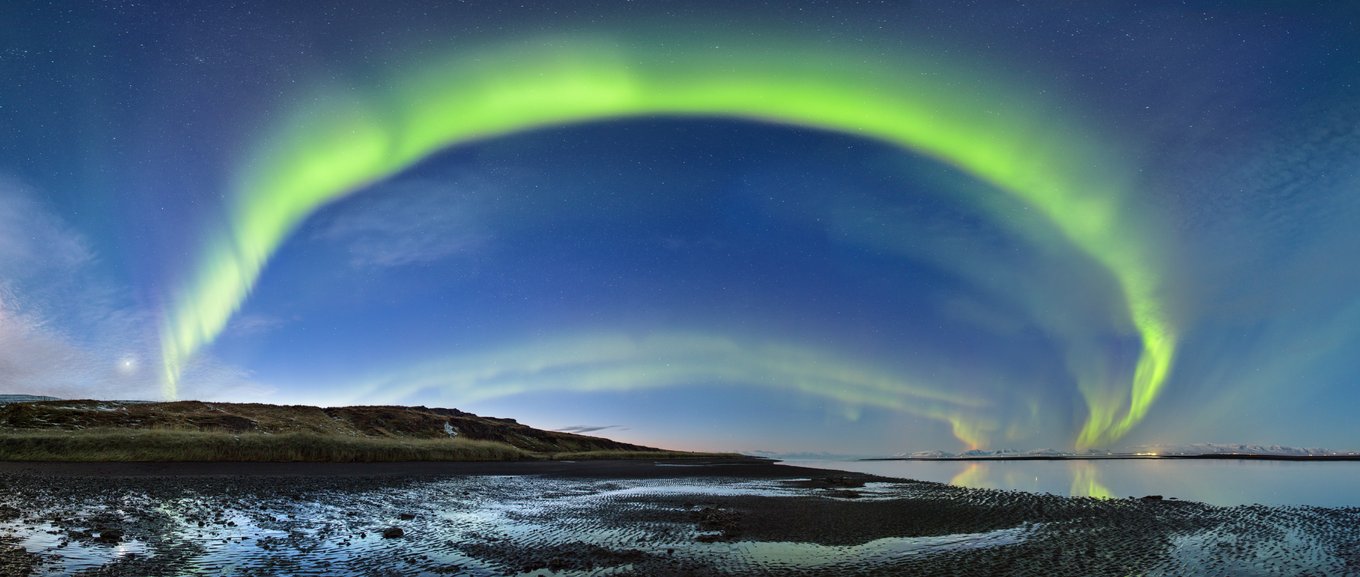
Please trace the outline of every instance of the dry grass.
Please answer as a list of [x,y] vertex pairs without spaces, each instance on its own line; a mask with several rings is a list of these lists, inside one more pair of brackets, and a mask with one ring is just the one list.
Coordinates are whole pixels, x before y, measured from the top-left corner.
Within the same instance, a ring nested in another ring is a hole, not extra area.
[[[715,458],[721,455],[666,451],[584,435],[535,429],[509,419],[483,417],[454,409],[384,406],[337,407],[331,408],[183,401],[159,403],[126,403],[114,401],[64,400],[0,405],[0,461],[203,461],[346,462],[637,459]],[[455,427],[458,436],[451,439],[445,427]]]
[[[125,461],[298,461],[331,462],[499,460],[547,458],[551,454],[608,451],[647,453],[652,449],[597,437],[534,429],[510,419],[483,417],[454,409],[387,406],[333,407],[288,406],[181,401],[158,403],[130,403],[87,399],[0,404],[0,460]],[[452,440],[446,427],[452,427],[458,435]]]
[[501,442],[459,438],[429,439],[335,436],[310,433],[265,434],[261,433],[234,434],[225,432],[170,430],[87,429],[79,431],[40,430],[6,431],[0,434],[0,460],[17,461],[142,461],[146,462],[199,461],[344,462],[447,461],[497,461],[542,458],[537,455]]

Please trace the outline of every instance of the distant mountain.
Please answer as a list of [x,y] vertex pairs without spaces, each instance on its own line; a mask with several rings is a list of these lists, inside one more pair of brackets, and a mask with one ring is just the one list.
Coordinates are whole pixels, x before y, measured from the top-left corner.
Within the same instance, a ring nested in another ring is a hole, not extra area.
[[54,397],[32,395],[10,394],[8,395],[0,395],[0,405],[14,403],[30,402],[59,400],[58,398]]
[[955,457],[954,453],[938,450],[931,451],[921,451],[909,454],[899,454],[898,457],[920,459],[945,459]]
[[1116,458],[1177,457],[1221,456],[1241,455],[1255,457],[1305,458],[1314,457],[1352,457],[1360,455],[1357,451],[1340,451],[1316,448],[1301,448],[1276,445],[1197,443],[1181,445],[1152,445],[1138,446],[1128,451],[1113,451],[1102,449],[1089,449],[1081,452],[1056,450],[1051,448],[1022,451],[1011,449],[987,450],[971,450],[960,453],[953,453],[937,450],[898,454],[893,459],[941,460],[1008,459]]
[[1021,451],[1013,449],[985,450],[971,450],[960,453],[952,453],[940,450],[920,451],[908,454],[899,454],[893,458],[931,460],[995,458],[1000,459],[1041,458],[1051,458],[1074,457],[1081,456],[1076,453],[1069,451],[1061,451],[1046,448],[1027,451]]
[[1136,453],[1153,453],[1164,456],[1223,455],[1283,456],[1304,457],[1356,455],[1356,451],[1340,451],[1318,448],[1304,448],[1276,445],[1240,444],[1199,443],[1183,445],[1151,445],[1136,447]]

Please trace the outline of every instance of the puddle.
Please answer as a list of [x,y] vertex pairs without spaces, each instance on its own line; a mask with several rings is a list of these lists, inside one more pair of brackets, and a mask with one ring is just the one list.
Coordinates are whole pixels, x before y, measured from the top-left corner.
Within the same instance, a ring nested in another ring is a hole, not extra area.
[[1322,575],[1360,574],[1360,569],[1354,568],[1348,573],[1343,559],[1332,554],[1333,547],[1318,537],[1295,528],[1260,528],[1253,532],[1269,532],[1274,534],[1251,538],[1249,533],[1219,529],[1194,533],[1174,538],[1167,567],[1154,571],[1151,575],[1181,575],[1188,571],[1247,577],[1261,577],[1280,574],[1281,568],[1293,566],[1307,567]]
[[64,530],[49,523],[42,523],[35,526],[26,526],[19,530],[11,530],[0,532],[17,536],[16,545],[29,552],[41,555],[42,561],[36,568],[35,575],[70,575],[99,568],[135,557],[151,557],[146,544],[135,540],[121,540],[115,543],[104,543],[96,540],[98,533],[79,535],[80,531],[90,531],[90,527]]
[[686,552],[691,555],[707,555],[720,554],[729,558],[734,570],[745,571],[832,570],[850,573],[895,565],[907,557],[1003,546],[1023,542],[1028,531],[1036,526],[1007,529],[984,533],[923,537],[884,538],[853,546],[834,546],[794,542],[738,542],[727,544],[710,544],[706,547],[695,547]]
[[[1270,575],[1359,573],[1346,555],[1360,544],[1360,510],[1245,508],[1145,509],[1140,503],[1095,501],[892,482],[873,483],[845,490],[803,488],[784,481],[709,479],[589,480],[517,476],[389,481],[329,479],[282,483],[275,479],[151,479],[110,485],[107,480],[83,481],[72,487],[43,486],[39,480],[0,495],[0,505],[25,513],[0,524],[0,538],[40,557],[35,575],[62,575],[97,570],[109,575],[144,575],[147,567],[171,567],[176,574],[321,576],[402,575],[505,575],[570,577],[663,573],[751,575],[786,574],[837,575],[855,571],[894,572],[906,567],[986,573],[985,561],[1006,557],[1005,548],[1022,544],[1061,574],[1062,552],[1088,547],[1092,528],[1116,526],[1116,542],[1106,533],[1100,547],[1127,547],[1146,558],[1139,573],[1154,575],[1197,574]],[[700,536],[723,537],[721,533],[701,528],[695,514],[714,503],[741,503],[741,498],[816,498],[818,503],[922,499],[933,503],[975,504],[988,514],[1021,507],[1055,519],[983,532],[917,537],[886,537],[848,545],[763,541],[703,542]],[[81,532],[104,526],[121,528],[127,536],[116,544],[101,543]],[[1144,537],[1130,538],[1121,518],[1143,523]],[[384,538],[388,528],[401,528],[402,537]]]

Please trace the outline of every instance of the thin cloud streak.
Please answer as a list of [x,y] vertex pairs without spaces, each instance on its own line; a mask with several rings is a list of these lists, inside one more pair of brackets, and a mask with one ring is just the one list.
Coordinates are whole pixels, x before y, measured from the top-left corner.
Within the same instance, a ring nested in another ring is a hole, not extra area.
[[338,209],[313,235],[313,239],[339,244],[349,252],[351,265],[357,268],[386,268],[434,263],[448,258],[478,250],[488,241],[489,235],[478,221],[475,208],[464,190],[470,184],[462,182],[400,181],[384,185],[372,193],[353,199]]

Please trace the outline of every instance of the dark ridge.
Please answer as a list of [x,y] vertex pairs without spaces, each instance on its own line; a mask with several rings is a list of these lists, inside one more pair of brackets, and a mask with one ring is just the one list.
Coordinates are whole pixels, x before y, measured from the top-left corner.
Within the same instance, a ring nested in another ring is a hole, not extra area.
[[318,407],[188,401],[148,402],[81,400],[50,400],[0,404],[0,438],[5,441],[0,460],[145,461],[175,460],[290,461],[482,460],[686,455],[584,434],[539,430],[505,418],[484,417],[452,408],[385,406]]

